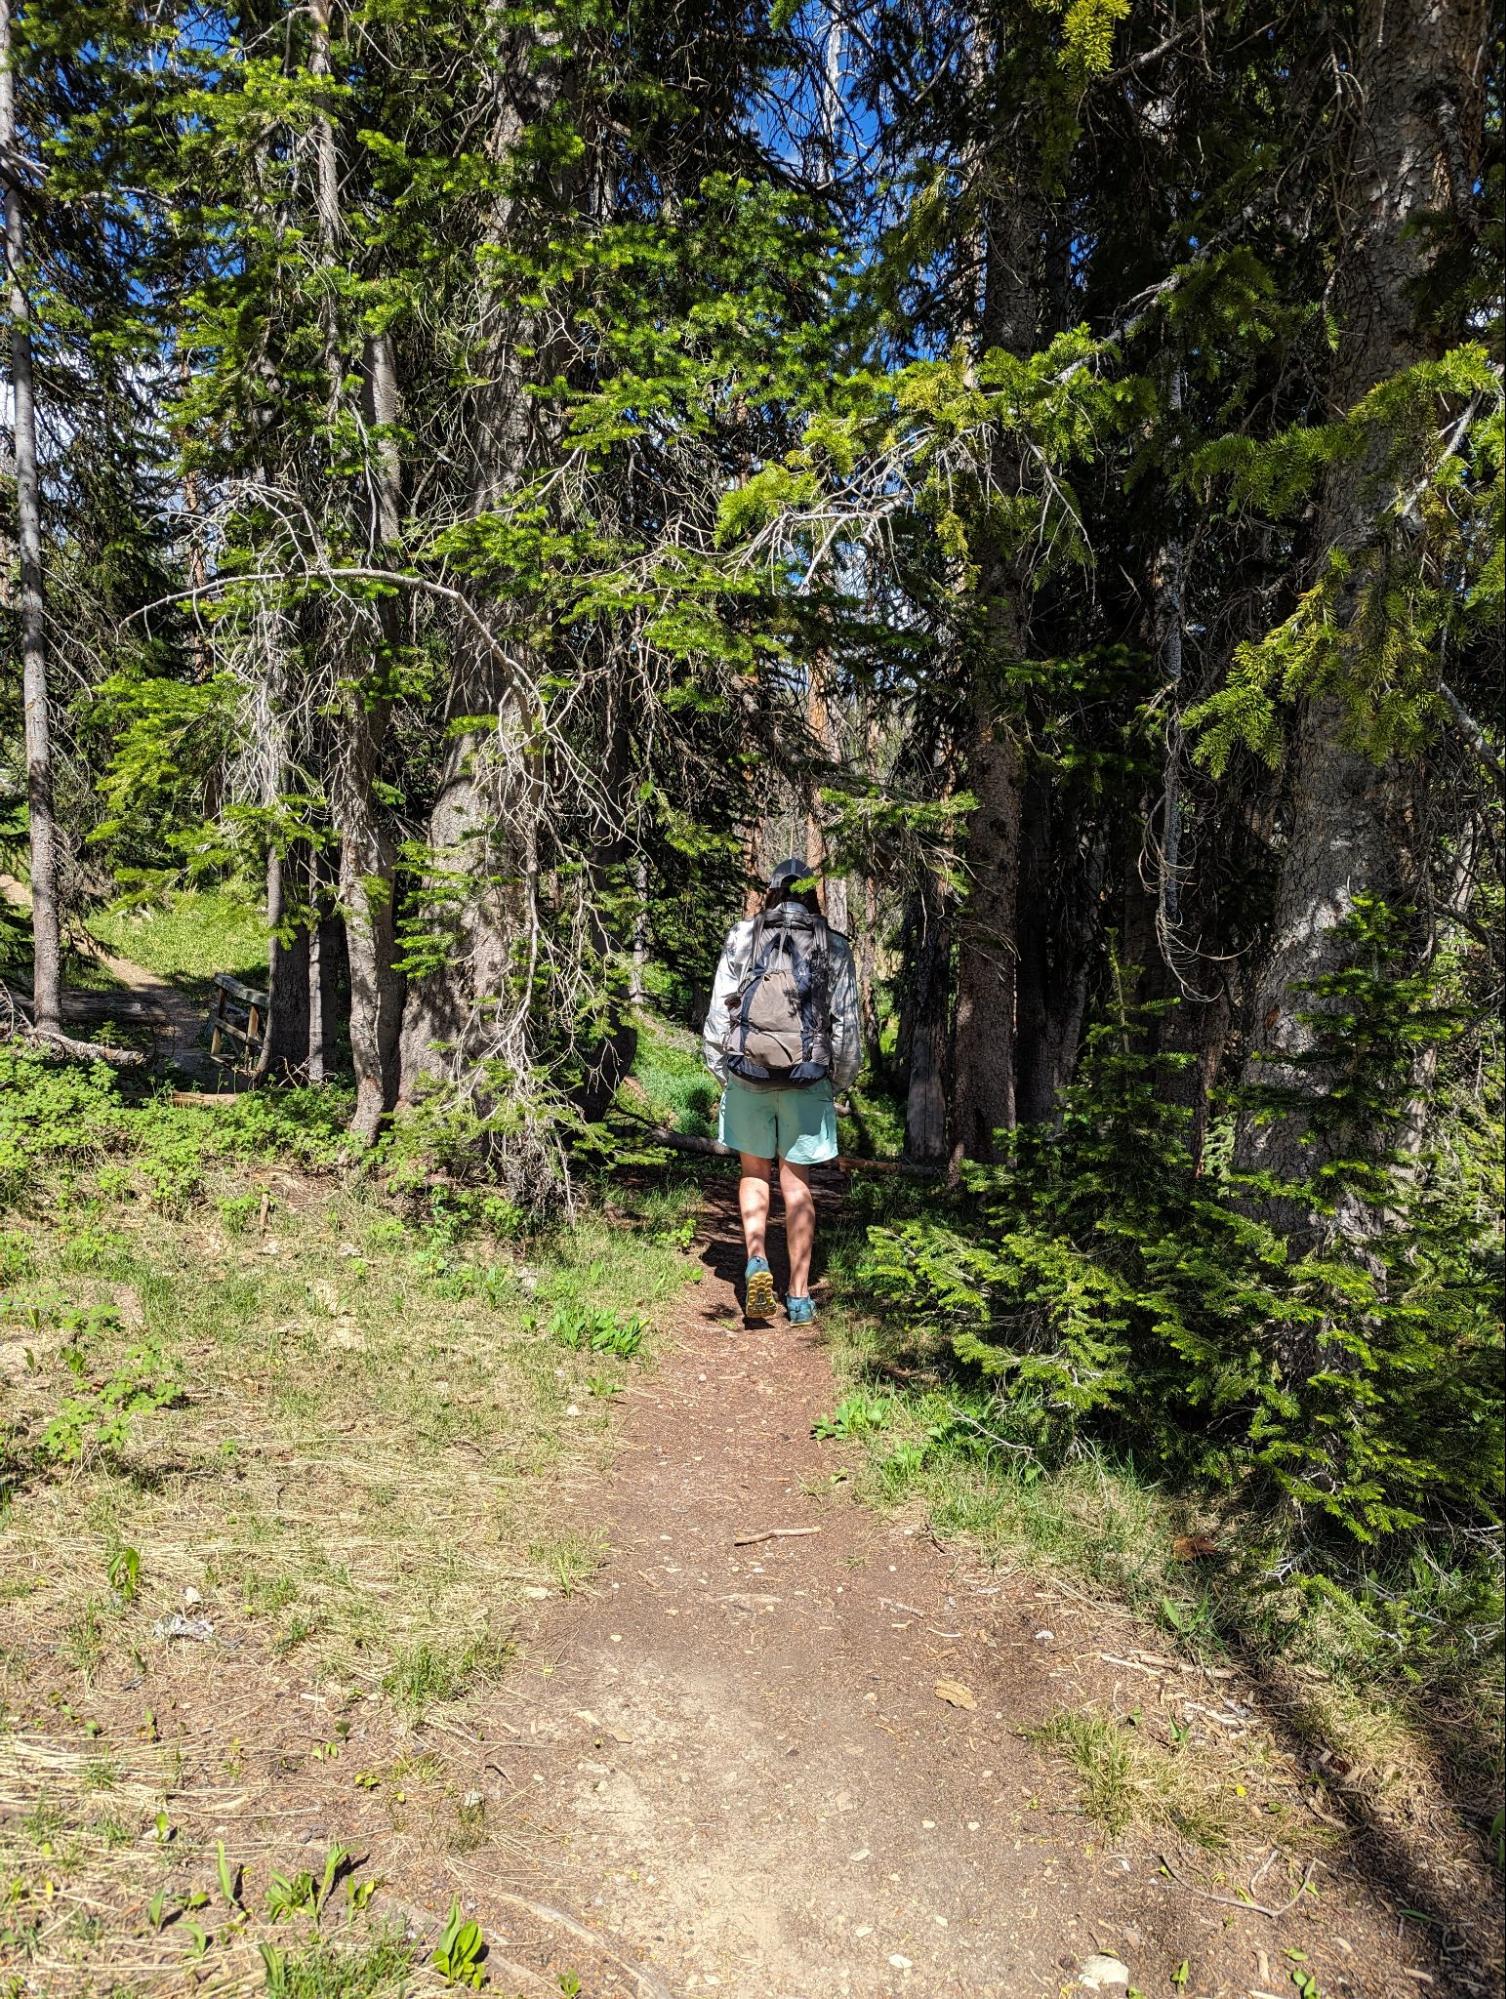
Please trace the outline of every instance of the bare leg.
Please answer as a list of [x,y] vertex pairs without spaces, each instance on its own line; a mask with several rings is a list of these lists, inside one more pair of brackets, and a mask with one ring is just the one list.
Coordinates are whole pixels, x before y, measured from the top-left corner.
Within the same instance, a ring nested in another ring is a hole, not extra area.
[[781,1158],[779,1162],[780,1185],[785,1208],[787,1249],[790,1275],[789,1294],[793,1297],[809,1296],[810,1267],[815,1228],[815,1207],[809,1183],[809,1169]]
[[771,1195],[771,1161],[740,1152],[741,1178],[739,1188],[739,1206],[747,1257],[766,1257],[766,1235]]

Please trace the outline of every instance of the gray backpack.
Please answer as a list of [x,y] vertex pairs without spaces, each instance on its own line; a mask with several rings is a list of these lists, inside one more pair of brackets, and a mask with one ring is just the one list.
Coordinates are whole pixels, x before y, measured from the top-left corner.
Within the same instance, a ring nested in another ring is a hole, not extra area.
[[783,1087],[806,1087],[829,1079],[832,1061],[827,928],[824,920],[797,902],[786,901],[755,919],[748,972],[734,997],[727,1043],[728,1073],[749,1084]]

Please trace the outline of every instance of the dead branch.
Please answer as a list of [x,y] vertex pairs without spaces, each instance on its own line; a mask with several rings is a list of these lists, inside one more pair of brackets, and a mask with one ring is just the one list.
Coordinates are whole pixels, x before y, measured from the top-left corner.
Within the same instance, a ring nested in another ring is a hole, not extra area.
[[119,1048],[109,1044],[83,1041],[56,1031],[38,1030],[26,1002],[11,988],[5,986],[0,1004],[0,1040],[10,1040],[34,1047],[43,1053],[79,1061],[101,1061],[117,1069],[143,1066],[148,1059],[145,1051]]

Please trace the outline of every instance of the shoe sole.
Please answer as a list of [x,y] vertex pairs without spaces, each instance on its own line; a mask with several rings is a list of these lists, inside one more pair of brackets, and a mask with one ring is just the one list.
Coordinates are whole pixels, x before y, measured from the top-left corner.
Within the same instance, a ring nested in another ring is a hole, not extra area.
[[773,1318],[776,1306],[776,1296],[771,1272],[754,1273],[747,1279],[745,1309],[745,1316],[749,1319],[767,1320]]

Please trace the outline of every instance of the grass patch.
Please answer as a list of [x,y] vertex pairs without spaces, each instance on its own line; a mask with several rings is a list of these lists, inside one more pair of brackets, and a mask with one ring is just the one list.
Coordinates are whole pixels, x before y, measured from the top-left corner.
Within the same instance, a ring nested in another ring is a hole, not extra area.
[[243,885],[229,884],[216,888],[169,890],[144,907],[112,905],[90,917],[89,931],[110,954],[133,961],[159,977],[192,986],[206,986],[216,972],[226,972],[257,986],[264,984],[267,967],[266,920],[260,897]]
[[606,1558],[607,1544],[604,1536],[569,1532],[553,1539],[532,1544],[528,1551],[531,1564],[549,1575],[561,1594],[568,1597],[580,1591],[601,1568]]
[[[824,1430],[856,1441],[847,1463],[855,1490],[873,1506],[920,1511],[940,1537],[965,1545],[989,1566],[1021,1564],[1065,1577],[1158,1628],[1157,1644],[1203,1663],[1243,1666],[1271,1686],[1288,1748],[1310,1756],[1313,1769],[1344,1768],[1348,1785],[1410,1822],[1425,1814],[1446,1822],[1448,1804],[1479,1830],[1482,1851],[1493,1860],[1490,1831],[1502,1785],[1500,1586],[1468,1548],[1457,1563],[1425,1557],[1405,1536],[1354,1556],[1347,1573],[1302,1562],[1287,1521],[1237,1493],[1179,1488],[1130,1455],[1082,1439],[1065,1461],[1040,1454],[1041,1416],[1027,1394],[979,1384],[943,1344],[906,1323],[903,1313],[866,1316],[857,1274],[866,1211],[916,1200],[914,1189],[866,1190],[858,1185],[843,1225],[826,1236],[836,1300],[822,1318],[840,1382]],[[1060,1748],[1100,1755],[1106,1796],[1116,1781],[1104,1723],[1096,1735],[1064,1733]]]
[[268,1944],[264,1953],[265,1989],[270,1999],[389,1999],[398,1999],[414,1966],[413,1948],[399,1936],[393,1935],[352,1947],[320,1942],[304,1946],[282,1947]]
[[1065,1711],[1031,1734],[1033,1739],[1059,1754],[1079,1779],[1081,1810],[1115,1840],[1134,1827],[1154,1831],[1170,1830],[1190,1843],[1215,1852],[1228,1844],[1231,1814],[1220,1796],[1218,1782],[1197,1759],[1197,1753],[1167,1751],[1154,1742],[1137,1723],[1087,1710]]
[[[581,1587],[600,1562],[600,1544],[571,1528],[579,1490],[609,1455],[612,1388],[645,1364],[666,1302],[700,1270],[685,1253],[682,1195],[624,1195],[622,1211],[526,1238],[500,1210],[440,1188],[399,1214],[368,1184],[300,1174],[282,1140],[291,1122],[303,1147],[338,1146],[339,1097],[246,1097],[213,1111],[124,1102],[106,1077],[21,1063],[0,1049],[0,1202],[11,1200],[1,1247],[0,1393],[5,1399],[0,1587],[6,1626],[0,1669],[0,1805],[26,1800],[0,1835],[0,1876],[14,1885],[15,1933],[45,1990],[105,1991],[126,1937],[149,1990],[167,1989],[199,1930],[211,1937],[206,1966],[260,1938],[287,1954],[277,1992],[384,1993],[407,1963],[386,1945],[338,1927],[343,1881],[317,1951],[260,1915],[276,1874],[292,1880],[310,1865],[301,1830],[313,1818],[330,1844],[359,1854],[389,1826],[420,1855],[506,1834],[446,1804],[469,1785],[411,1758],[414,1728],[437,1726],[440,1765],[458,1716],[506,1671],[511,1613],[532,1597]],[[215,1894],[217,1839],[244,1873],[255,1924],[234,1940]],[[549,1331],[559,1310],[613,1337],[573,1344]]]
[[661,1127],[694,1136],[714,1137],[720,1086],[704,1067],[700,1038],[692,1032],[642,1010],[638,1016],[638,1046],[630,1084],[621,1097],[623,1107]]
[[425,1640],[402,1651],[382,1678],[382,1689],[417,1721],[435,1706],[450,1703],[479,1687],[497,1681],[515,1651],[510,1641],[488,1633],[453,1646]]

